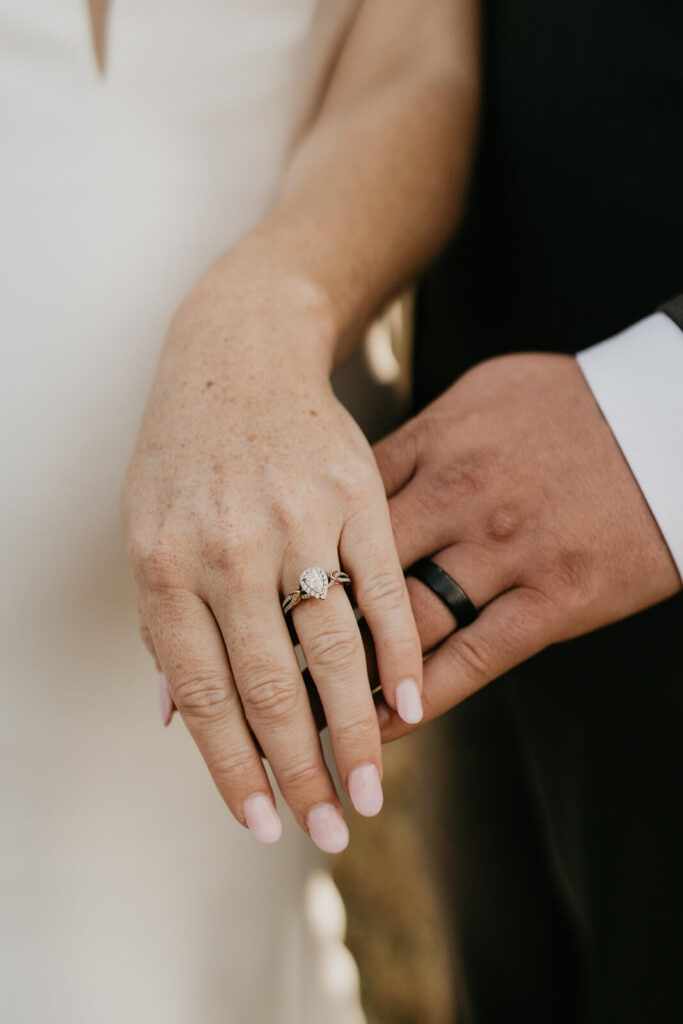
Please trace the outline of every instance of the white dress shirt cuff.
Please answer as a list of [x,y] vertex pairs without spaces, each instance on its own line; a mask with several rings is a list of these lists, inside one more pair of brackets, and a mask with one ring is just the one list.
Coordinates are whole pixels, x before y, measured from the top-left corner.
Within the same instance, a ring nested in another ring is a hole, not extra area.
[[656,312],[613,337],[578,353],[578,363],[648,503],[682,577],[683,573],[683,333],[665,313]]

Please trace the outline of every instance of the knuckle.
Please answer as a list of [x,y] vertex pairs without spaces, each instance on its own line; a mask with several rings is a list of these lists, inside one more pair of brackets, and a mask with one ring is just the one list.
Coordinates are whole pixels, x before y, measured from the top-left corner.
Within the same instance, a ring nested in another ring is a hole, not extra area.
[[327,631],[314,634],[306,645],[305,652],[307,658],[311,663],[324,669],[346,667],[354,661],[360,650],[360,640],[351,633],[342,630],[328,629]]
[[212,777],[220,790],[226,790],[237,783],[244,788],[246,780],[251,777],[258,766],[255,762],[253,754],[243,751],[237,751],[223,754],[214,758],[207,758],[207,766]]
[[324,776],[318,763],[309,759],[292,762],[281,769],[279,781],[283,787],[297,793],[317,791]]
[[251,676],[242,694],[242,698],[245,714],[248,720],[269,717],[274,715],[285,718],[293,714],[296,710],[299,698],[297,687],[281,673],[277,672],[273,667],[269,666],[261,671]]
[[134,539],[131,546],[131,553],[133,566],[136,576],[142,580],[147,588],[152,591],[173,589],[177,585],[180,576],[179,545],[177,539],[167,536],[152,540]]
[[279,493],[273,502],[271,512],[276,528],[285,537],[295,536],[301,531],[302,517],[302,502],[299,494],[292,490],[288,490],[283,493]]
[[374,749],[379,743],[379,730],[376,714],[373,719],[367,718],[346,720],[332,725],[330,730],[334,735],[336,742],[345,747],[364,752]]
[[482,639],[466,635],[468,631],[464,630],[456,635],[458,640],[452,645],[452,653],[457,663],[458,671],[464,671],[468,678],[476,680],[484,680],[489,678],[491,658],[486,644]]
[[338,459],[332,469],[333,479],[336,486],[342,493],[355,492],[358,486],[358,466],[353,464],[353,467],[347,459]]
[[360,606],[371,604],[390,608],[394,611],[403,604],[406,596],[406,589],[405,580],[402,573],[395,569],[387,567],[373,573],[371,578],[360,581],[356,589],[356,595]]
[[375,466],[363,460],[348,461],[340,458],[334,468],[334,479],[337,490],[341,493],[352,506],[366,507],[369,495],[380,489],[378,472]]
[[221,571],[229,571],[237,561],[245,556],[245,550],[249,545],[244,541],[240,542],[233,531],[219,524],[204,525],[202,533],[202,541],[201,546],[202,556],[206,564],[212,568]]
[[197,671],[180,677],[173,682],[172,693],[175,704],[181,713],[195,717],[210,719],[216,717],[218,709],[225,703],[227,696],[225,681],[213,672]]
[[450,505],[454,499],[462,501],[470,500],[480,494],[488,487],[490,480],[490,474],[487,470],[483,458],[473,457],[465,459],[461,459],[453,463],[446,462],[435,467],[431,474],[431,496],[438,502]]

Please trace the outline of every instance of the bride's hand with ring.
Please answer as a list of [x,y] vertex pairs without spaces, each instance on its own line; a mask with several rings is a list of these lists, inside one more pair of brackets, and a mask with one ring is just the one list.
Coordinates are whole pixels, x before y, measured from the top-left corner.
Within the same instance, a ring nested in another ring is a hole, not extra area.
[[[384,2],[358,4],[319,105],[292,151],[275,202],[267,216],[202,276],[172,321],[121,497],[123,518],[137,581],[142,632],[176,703],[233,815],[263,841],[277,840],[281,826],[255,735],[300,826],[325,850],[341,850],[348,836],[280,603],[308,567],[349,572],[354,594],[372,632],[385,700],[413,723],[421,716],[422,659],[419,639],[394,542],[384,489],[371,449],[330,388],[329,370],[348,353],[373,315],[427,263],[445,242],[460,215],[473,151],[478,105],[478,17],[472,0],[433,0],[428,20],[416,0],[393,0],[389,32]],[[333,586],[324,600],[304,600],[290,612],[326,714],[338,775],[360,813],[374,814],[381,806],[381,744],[360,634],[345,586]]]
[[[264,842],[277,840],[281,827],[268,777],[254,741],[255,734],[297,822],[321,848],[333,853],[346,845],[348,834],[281,607],[282,597],[298,588],[300,573],[309,566],[349,572],[355,598],[373,633],[385,701],[411,722],[421,715],[421,648],[392,533],[384,489],[372,452],[360,429],[334,395],[329,382],[333,346],[325,304],[314,290],[298,280],[268,279],[261,268],[224,260],[220,272],[211,269],[197,284],[172,321],[122,493],[123,518],[136,579],[142,634],[232,814]],[[323,702],[339,777],[360,814],[377,814],[382,802],[381,741],[360,634],[345,586],[331,586],[325,600],[303,600],[291,613],[309,667]]]

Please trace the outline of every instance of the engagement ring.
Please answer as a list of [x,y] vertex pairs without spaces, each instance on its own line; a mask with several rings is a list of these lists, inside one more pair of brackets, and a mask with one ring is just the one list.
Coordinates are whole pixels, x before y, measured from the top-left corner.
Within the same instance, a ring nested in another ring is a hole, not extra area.
[[286,596],[282,602],[282,609],[285,614],[302,601],[310,598],[325,599],[330,586],[336,583],[343,584],[350,584],[351,580],[348,574],[340,570],[335,570],[330,573],[319,567],[309,567],[302,572],[299,579],[299,588]]

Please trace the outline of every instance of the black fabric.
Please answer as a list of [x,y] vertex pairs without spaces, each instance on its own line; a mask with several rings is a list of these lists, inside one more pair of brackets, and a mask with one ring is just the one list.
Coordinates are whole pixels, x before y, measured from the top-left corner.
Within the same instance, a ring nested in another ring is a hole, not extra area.
[[509,351],[548,350],[572,352],[616,333],[683,291],[683,4],[676,0],[491,0],[484,4],[484,116],[467,215],[459,235],[428,276],[418,294],[415,376],[419,405],[431,399],[475,361]]
[[679,295],[679,296],[663,304],[660,308],[665,313],[683,330],[683,295]]
[[681,883],[683,840],[681,828],[683,688],[681,640],[682,602],[678,599],[582,639],[550,649],[454,708],[441,723],[447,754],[439,784],[438,814],[445,833],[441,850],[442,900],[453,927],[457,954],[454,968],[459,1004],[458,1024],[487,1024],[516,1015],[529,1024],[623,1024],[679,1024],[683,1017],[683,889]]
[[[444,716],[449,754],[443,769],[440,814],[445,825],[444,896],[454,926],[460,1024],[497,1024],[517,1011],[524,1021],[679,1024],[683,1019],[683,834],[680,803],[683,790],[683,596],[640,615],[547,651]],[[484,8],[484,112],[467,213],[457,237],[427,275],[417,294],[415,361],[416,409],[421,408],[475,362],[511,351],[575,352],[628,326],[683,290],[683,2],[671,0],[490,0]]]

